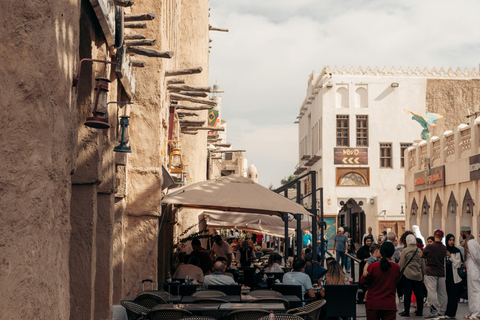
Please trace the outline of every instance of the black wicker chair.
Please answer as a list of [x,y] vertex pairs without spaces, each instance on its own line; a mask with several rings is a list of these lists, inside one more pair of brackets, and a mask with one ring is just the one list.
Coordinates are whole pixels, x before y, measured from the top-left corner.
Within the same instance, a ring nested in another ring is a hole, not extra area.
[[133,302],[145,307],[151,309],[157,305],[160,304],[165,304],[167,303],[163,298],[161,294],[154,292],[143,292],[136,296]]
[[321,308],[326,304],[326,300],[318,300],[304,306],[288,310],[286,314],[291,314],[295,315],[300,316],[306,320],[316,320],[320,319]]
[[[200,298],[202,299],[197,299],[192,303],[197,304],[217,304],[228,303],[228,301],[226,300],[215,298]],[[220,310],[216,310],[212,311],[204,311],[202,312],[202,316],[206,316],[211,317],[218,319],[219,319],[223,318],[224,314],[224,312]]]
[[[290,314],[277,314],[276,312],[275,316],[275,320],[305,320],[301,317],[296,315]],[[259,320],[268,320],[268,317],[270,316],[264,316],[258,319]]]
[[227,316],[227,320],[257,320],[263,316],[267,316],[271,313],[270,312],[266,310],[254,309],[249,309],[245,310],[239,310],[230,312]]
[[150,309],[140,305],[132,301],[128,300],[121,300],[121,305],[125,308],[127,312],[127,316],[129,320],[136,320],[147,319],[147,315],[150,310]]
[[251,291],[249,295],[259,298],[268,297],[282,297],[283,295],[283,294],[277,291],[271,290],[253,290],[255,291]]
[[278,297],[263,297],[253,300],[249,301],[249,303],[283,303],[285,307],[286,310],[288,310],[290,306],[290,304],[288,300]]
[[226,294],[220,291],[214,290],[201,290],[203,291],[198,291],[191,295],[193,296],[201,298],[212,298],[226,296]]
[[148,319],[151,320],[177,320],[185,317],[192,316],[192,313],[188,311],[183,309],[173,308],[164,308],[160,309],[151,311],[147,314]]
[[214,318],[207,316],[198,316],[192,315],[194,316],[190,316],[179,319],[180,320],[216,320],[216,318]]
[[241,285],[209,285],[208,288],[210,290],[215,290],[220,291],[226,294],[227,295],[241,295]]

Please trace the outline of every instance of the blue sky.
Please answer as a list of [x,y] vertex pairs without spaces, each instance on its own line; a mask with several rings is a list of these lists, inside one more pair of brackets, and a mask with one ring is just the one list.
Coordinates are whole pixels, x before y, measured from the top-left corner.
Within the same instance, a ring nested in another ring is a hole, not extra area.
[[480,61],[480,1],[446,1],[442,0],[418,1],[384,1],[348,0],[334,1],[312,0],[210,0],[210,24],[216,27],[228,28],[230,33],[210,32],[211,43],[210,64],[210,84],[217,82],[225,92],[222,96],[222,118],[228,121],[227,136],[234,149],[245,149],[247,158],[258,168],[260,184],[279,186],[282,178],[292,174],[298,161],[298,141],[297,126],[293,123],[304,98],[308,77],[314,69],[317,73],[325,65],[376,67],[427,67],[478,68]]

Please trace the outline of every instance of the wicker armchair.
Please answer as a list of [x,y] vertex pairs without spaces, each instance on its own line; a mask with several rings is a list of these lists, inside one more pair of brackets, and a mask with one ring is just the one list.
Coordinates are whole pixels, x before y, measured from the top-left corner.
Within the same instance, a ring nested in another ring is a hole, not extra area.
[[216,318],[214,318],[206,316],[197,316],[193,315],[195,316],[190,316],[179,319],[180,320],[216,320]]
[[121,300],[121,305],[125,308],[127,312],[127,316],[129,320],[136,320],[147,319],[146,316],[150,310],[150,309],[140,305],[132,301],[128,300]]
[[255,297],[259,298],[268,297],[282,297],[283,295],[283,294],[277,291],[271,290],[253,290],[255,291],[251,291],[249,295]]
[[192,296],[204,298],[212,298],[226,296],[226,294],[220,291],[214,290],[204,290],[202,291],[198,291],[193,294],[192,295]]
[[291,314],[295,315],[300,316],[306,320],[318,320],[320,317],[321,308],[326,304],[326,300],[318,300],[301,307],[288,310],[286,314]]
[[[296,315],[290,314],[275,314],[275,320],[304,320],[304,319]],[[258,319],[259,320],[268,320],[268,317],[270,316],[264,316]]]
[[286,310],[288,310],[290,306],[290,304],[288,300],[282,298],[276,297],[264,297],[249,301],[249,303],[283,303],[285,307]]
[[151,309],[157,305],[160,304],[166,304],[166,302],[162,297],[161,295],[155,292],[143,292],[136,296],[134,300],[133,301],[138,304],[147,308]]
[[[201,299],[197,299],[192,303],[197,304],[215,304],[228,303],[228,301],[226,300],[215,298],[203,298]],[[204,311],[202,312],[202,316],[206,316],[216,318],[214,319],[219,319],[223,318],[224,314],[224,312],[220,310],[216,310],[212,311]]]
[[271,313],[270,312],[266,310],[254,309],[248,309],[244,310],[239,310],[230,312],[227,316],[227,320],[257,320],[262,317],[267,316]]
[[145,293],[151,293],[161,297],[162,298],[166,300],[172,296],[173,295],[168,292],[159,290],[148,290],[150,291],[145,291]]
[[185,317],[192,316],[192,313],[188,311],[183,309],[171,308],[161,308],[163,309],[154,310],[149,312],[147,316],[149,320],[177,320]]

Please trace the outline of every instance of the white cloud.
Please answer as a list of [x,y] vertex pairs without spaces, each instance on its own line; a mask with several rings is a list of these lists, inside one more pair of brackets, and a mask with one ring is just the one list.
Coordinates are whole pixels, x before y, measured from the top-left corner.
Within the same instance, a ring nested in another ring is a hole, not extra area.
[[[318,71],[325,65],[386,67],[452,67],[469,68],[478,67],[477,55],[479,46],[475,39],[480,39],[480,23],[478,17],[480,2],[475,0],[457,2],[442,0],[415,1],[353,0],[331,1],[307,0],[241,0],[210,0],[212,26],[229,28],[229,33],[210,32],[210,36],[213,40],[210,58],[210,83],[218,82],[224,91],[222,105],[222,118],[229,122],[228,140],[234,143],[234,148],[245,148],[259,170],[259,176],[277,177],[261,184],[276,183],[293,172],[297,159],[297,134],[293,122],[298,113],[298,109],[305,96],[306,84],[312,70]],[[278,128],[289,128],[295,141],[295,145],[284,151],[276,143]],[[258,157],[267,157],[267,154],[279,156],[278,163],[286,159],[294,159],[290,168],[267,166],[261,169],[257,164],[269,162]],[[252,138],[251,132],[262,131],[265,154],[259,151],[260,140]]]

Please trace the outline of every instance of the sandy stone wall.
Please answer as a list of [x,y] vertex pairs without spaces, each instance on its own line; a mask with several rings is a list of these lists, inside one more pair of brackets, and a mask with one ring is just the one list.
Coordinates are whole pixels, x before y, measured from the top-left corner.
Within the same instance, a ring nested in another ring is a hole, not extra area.
[[77,59],[79,9],[76,2],[48,0],[27,2],[9,1],[2,10],[2,23],[0,27],[0,75],[3,80],[0,88],[1,102],[0,115],[3,120],[0,132],[2,143],[0,150],[0,289],[0,307],[2,319],[68,319],[70,306],[68,261],[70,234],[70,173],[73,169],[76,140],[76,132],[71,130],[75,121],[76,104],[73,98],[71,85],[72,75]]
[[[446,130],[451,130],[462,123],[469,123],[466,117],[468,108],[472,113],[475,105],[480,105],[480,79],[467,79],[463,80],[459,79],[452,80],[446,79],[427,79],[426,100],[426,106],[427,112],[434,112],[445,116],[444,118],[436,122],[437,127],[433,127],[432,135],[441,136]],[[470,120],[473,121],[473,116]]]

